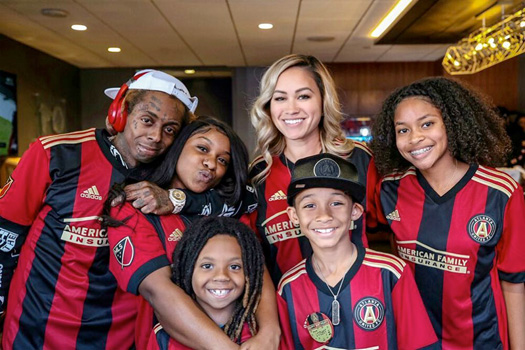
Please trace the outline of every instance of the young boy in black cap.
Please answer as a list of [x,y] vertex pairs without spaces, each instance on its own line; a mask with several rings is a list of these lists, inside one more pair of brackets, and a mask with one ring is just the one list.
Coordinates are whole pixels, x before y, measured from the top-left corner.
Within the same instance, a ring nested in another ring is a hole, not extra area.
[[282,349],[321,349],[324,345],[331,349],[417,349],[431,345],[437,341],[436,337],[414,282],[412,272],[401,259],[389,254],[373,251],[353,244],[349,237],[354,223],[363,213],[362,201],[366,190],[359,182],[356,167],[344,159],[325,153],[298,160],[293,171],[292,180],[288,188],[288,214],[292,222],[298,226],[311,243],[313,254],[283,275],[278,287],[277,298],[282,330]]

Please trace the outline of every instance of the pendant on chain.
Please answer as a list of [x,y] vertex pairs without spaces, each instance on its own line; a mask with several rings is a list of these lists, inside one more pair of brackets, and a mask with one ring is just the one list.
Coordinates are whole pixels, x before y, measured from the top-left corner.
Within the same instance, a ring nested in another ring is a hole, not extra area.
[[334,300],[332,302],[332,323],[334,326],[339,325],[340,321],[340,305],[337,299],[335,297]]

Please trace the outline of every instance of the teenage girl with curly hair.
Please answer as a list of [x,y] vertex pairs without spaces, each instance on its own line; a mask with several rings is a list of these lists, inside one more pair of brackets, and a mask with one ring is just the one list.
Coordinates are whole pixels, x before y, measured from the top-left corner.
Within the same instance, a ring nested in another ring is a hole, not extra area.
[[[257,148],[261,156],[252,161],[251,170],[252,181],[258,192],[258,211],[255,220],[256,229],[261,238],[266,256],[266,261],[273,279],[276,285],[283,273],[311,254],[311,246],[298,227],[294,226],[287,216],[286,194],[295,162],[299,159],[325,152],[346,158],[358,168],[360,182],[374,189],[377,173],[371,155],[371,151],[365,144],[347,139],[340,125],[343,119],[341,107],[334,82],[327,68],[316,57],[297,54],[292,54],[279,59],[270,66],[263,76],[260,85],[260,93],[251,110],[251,121],[256,131]],[[356,222],[356,230],[352,237],[354,243],[367,246],[364,223],[363,218]],[[368,199],[364,204],[368,209]]]
[[379,220],[390,226],[398,254],[413,268],[417,284],[442,348],[467,349],[523,349],[525,345],[525,261],[522,254],[525,205],[522,188],[509,176],[493,167],[503,163],[509,148],[509,140],[500,119],[485,99],[456,81],[441,76],[418,81],[395,91],[386,99],[372,129],[373,140],[371,146],[375,152],[378,170],[384,176],[377,194],[382,211],[378,210]]

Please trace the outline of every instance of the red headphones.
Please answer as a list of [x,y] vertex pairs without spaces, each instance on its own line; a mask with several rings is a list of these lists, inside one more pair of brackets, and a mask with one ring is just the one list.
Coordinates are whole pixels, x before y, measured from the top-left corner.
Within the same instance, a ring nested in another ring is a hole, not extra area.
[[108,112],[108,120],[116,132],[122,132],[124,129],[126,124],[128,113],[127,109],[128,109],[127,103],[122,104],[131,83],[137,80],[145,74],[149,73],[149,70],[140,74],[137,74],[131,78],[128,82],[122,85],[110,106]]

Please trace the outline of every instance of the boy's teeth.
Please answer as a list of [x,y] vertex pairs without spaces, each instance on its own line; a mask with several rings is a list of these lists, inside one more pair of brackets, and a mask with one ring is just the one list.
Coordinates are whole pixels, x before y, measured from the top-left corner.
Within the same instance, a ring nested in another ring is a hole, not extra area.
[[413,151],[411,151],[411,154],[414,155],[419,155],[424,153],[430,150],[431,148],[432,147],[427,147],[425,148]]
[[301,122],[303,120],[301,119],[296,119],[292,120],[285,120],[283,121],[287,124],[297,124]]
[[317,232],[322,233],[329,233],[333,231],[333,228],[328,228],[330,229],[316,229]]

